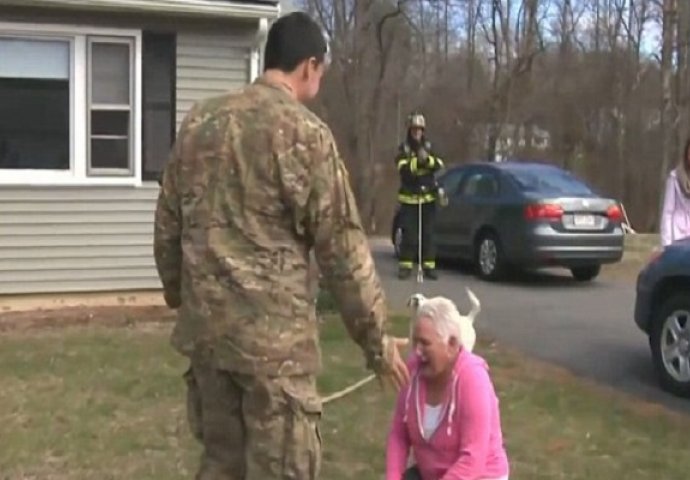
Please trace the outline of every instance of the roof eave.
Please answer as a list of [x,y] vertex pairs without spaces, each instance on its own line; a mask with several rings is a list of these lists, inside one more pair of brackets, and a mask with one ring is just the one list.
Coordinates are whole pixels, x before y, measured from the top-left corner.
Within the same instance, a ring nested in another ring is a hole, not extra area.
[[270,19],[279,17],[280,11],[279,4],[252,3],[228,1],[193,0],[100,0],[96,3],[92,0],[0,0],[0,6],[35,7],[77,10],[84,11],[99,11],[133,13],[165,14],[185,17],[253,19],[265,18]]

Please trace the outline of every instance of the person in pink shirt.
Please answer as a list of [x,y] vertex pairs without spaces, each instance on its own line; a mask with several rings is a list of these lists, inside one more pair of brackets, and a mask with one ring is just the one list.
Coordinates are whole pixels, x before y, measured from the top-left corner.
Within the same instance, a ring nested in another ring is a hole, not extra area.
[[680,239],[690,237],[690,140],[688,140],[685,145],[683,157],[676,168],[669,173],[666,183],[665,190],[660,229],[661,242],[662,246],[666,246]]
[[[413,326],[412,343],[414,350],[408,361],[411,377],[409,384],[399,392],[386,447],[386,480],[508,480],[509,464],[503,441],[499,405],[485,360],[463,347],[462,328],[463,318],[452,301],[443,297],[435,297],[424,301],[417,311]],[[408,457],[411,452],[414,460],[414,466],[408,468]]]

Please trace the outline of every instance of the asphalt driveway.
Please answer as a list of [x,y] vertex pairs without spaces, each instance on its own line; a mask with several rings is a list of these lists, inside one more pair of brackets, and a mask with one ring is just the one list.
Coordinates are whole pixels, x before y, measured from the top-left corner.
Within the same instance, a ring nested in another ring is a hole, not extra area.
[[690,414],[690,401],[677,398],[660,390],[655,382],[646,338],[633,323],[634,285],[632,281],[614,281],[602,279],[583,284],[573,281],[567,270],[525,275],[507,283],[493,284],[476,279],[471,273],[457,269],[441,270],[439,280],[417,284],[414,278],[403,281],[397,280],[397,265],[390,246],[384,242],[374,241],[372,246],[391,304],[404,308],[406,299],[413,293],[420,292],[426,295],[444,295],[454,300],[463,312],[470,308],[464,288],[468,285],[482,302],[482,312],[478,318],[477,330],[492,335],[500,342],[517,348],[530,355],[565,367],[573,372],[685,413]]

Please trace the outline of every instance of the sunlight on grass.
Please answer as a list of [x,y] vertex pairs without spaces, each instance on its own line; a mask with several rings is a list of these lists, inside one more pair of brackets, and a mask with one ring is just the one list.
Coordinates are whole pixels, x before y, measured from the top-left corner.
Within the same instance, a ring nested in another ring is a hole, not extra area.
[[[8,333],[0,335],[0,374],[3,380],[0,395],[0,477],[4,480],[29,478],[54,479],[191,479],[195,471],[199,449],[188,432],[184,407],[184,387],[181,377],[187,362],[174,353],[168,343],[169,324],[152,327],[113,328],[81,327]],[[554,368],[533,362],[483,341],[476,350],[490,361],[494,382],[501,398],[504,431],[512,467],[511,479],[656,479],[672,480],[686,478],[690,469],[690,455],[686,452],[690,420],[594,388]],[[326,406],[322,428],[325,446],[322,478],[330,480],[382,479],[384,460],[384,445],[393,399],[391,392],[382,392],[375,382],[348,397]],[[329,317],[324,322],[322,347],[326,369],[318,382],[324,396],[366,375],[363,356],[347,338],[339,320]],[[396,328],[403,332],[402,322]]]

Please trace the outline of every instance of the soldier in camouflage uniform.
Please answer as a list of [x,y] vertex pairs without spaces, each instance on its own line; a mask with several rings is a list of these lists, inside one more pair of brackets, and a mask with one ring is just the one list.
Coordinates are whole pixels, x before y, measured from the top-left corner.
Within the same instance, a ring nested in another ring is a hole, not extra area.
[[179,312],[171,344],[191,361],[185,376],[188,388],[188,417],[194,434],[204,447],[197,480],[228,480],[317,479],[321,461],[319,424],[322,407],[315,381],[321,362],[313,294],[309,288],[309,255],[313,251],[325,284],[335,298],[351,338],[362,348],[369,368],[400,389],[410,375],[396,347],[404,342],[386,334],[386,301],[342,161],[330,129],[301,103],[316,96],[326,63],[327,45],[318,25],[301,11],[283,17],[274,23],[267,38],[264,75],[242,90],[197,103],[185,117],[163,177],[155,218],[155,257],[167,304]]

